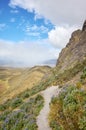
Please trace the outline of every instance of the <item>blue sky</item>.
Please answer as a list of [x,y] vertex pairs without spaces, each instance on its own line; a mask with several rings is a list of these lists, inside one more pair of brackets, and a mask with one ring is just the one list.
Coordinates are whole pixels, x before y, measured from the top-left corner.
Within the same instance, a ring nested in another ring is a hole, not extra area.
[[30,0],[0,0],[0,65],[16,66],[21,67],[19,66],[24,66],[45,65],[46,63],[51,66],[51,61],[55,61],[57,59],[62,48],[66,47],[65,46],[68,42],[72,32],[77,29],[82,27],[83,22],[86,18],[86,9],[85,4],[86,6],[86,0],[71,0],[73,1],[65,0],[67,1],[59,0]]
[[32,41],[42,39],[46,39],[48,36],[48,32],[54,28],[54,25],[48,20],[46,20],[42,17],[36,18],[35,12],[34,11],[32,12],[28,12],[28,11],[23,9],[19,7],[17,7],[13,8],[9,6],[10,1],[8,0],[4,1],[6,0],[1,0],[0,7],[0,38],[2,39],[14,41],[18,41],[16,42],[23,40],[28,40]]

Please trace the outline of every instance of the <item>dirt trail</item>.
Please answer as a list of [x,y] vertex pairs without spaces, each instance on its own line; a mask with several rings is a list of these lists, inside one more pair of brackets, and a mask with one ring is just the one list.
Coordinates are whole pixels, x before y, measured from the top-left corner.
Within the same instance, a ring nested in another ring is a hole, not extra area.
[[37,118],[37,120],[38,130],[51,130],[50,126],[49,128],[48,119],[48,114],[50,110],[49,105],[49,104],[51,100],[52,96],[57,95],[59,93],[59,89],[58,86],[54,86],[50,87],[43,91],[41,93],[44,98],[45,104],[44,102],[44,106],[39,115]]

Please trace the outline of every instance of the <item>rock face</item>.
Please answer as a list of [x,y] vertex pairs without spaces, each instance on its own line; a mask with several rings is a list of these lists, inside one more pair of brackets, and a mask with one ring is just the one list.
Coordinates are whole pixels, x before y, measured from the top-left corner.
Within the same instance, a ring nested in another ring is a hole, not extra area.
[[86,31],[86,19],[83,25],[82,31]]
[[61,52],[59,55],[59,57],[57,61],[56,67],[57,67],[61,70],[59,71],[63,71],[72,67],[76,64],[76,63],[81,62],[86,58],[86,19],[85,22],[84,22],[82,30],[78,30],[74,32],[73,32],[68,44],[66,46]]

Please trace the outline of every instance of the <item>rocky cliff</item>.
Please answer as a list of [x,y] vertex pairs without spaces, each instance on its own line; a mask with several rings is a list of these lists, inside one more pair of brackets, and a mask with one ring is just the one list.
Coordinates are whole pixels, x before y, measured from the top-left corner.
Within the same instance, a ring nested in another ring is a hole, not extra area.
[[57,67],[61,70],[59,71],[63,71],[72,67],[78,63],[82,62],[85,58],[86,60],[86,19],[83,25],[82,30],[77,30],[74,32],[72,34],[68,44],[66,46],[61,52],[59,55],[59,57],[57,61],[56,67]]

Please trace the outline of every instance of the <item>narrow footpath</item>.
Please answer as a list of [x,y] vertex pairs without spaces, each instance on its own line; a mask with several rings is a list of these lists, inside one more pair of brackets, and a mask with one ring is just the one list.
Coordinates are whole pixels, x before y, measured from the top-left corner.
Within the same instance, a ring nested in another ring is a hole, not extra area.
[[39,116],[38,115],[37,120],[38,130],[51,130],[51,128],[49,126],[48,119],[48,115],[50,110],[49,103],[51,102],[51,98],[59,93],[59,89],[58,86],[54,86],[50,87],[45,90],[41,92],[41,94],[44,98],[44,103],[45,101],[43,109],[41,110]]

